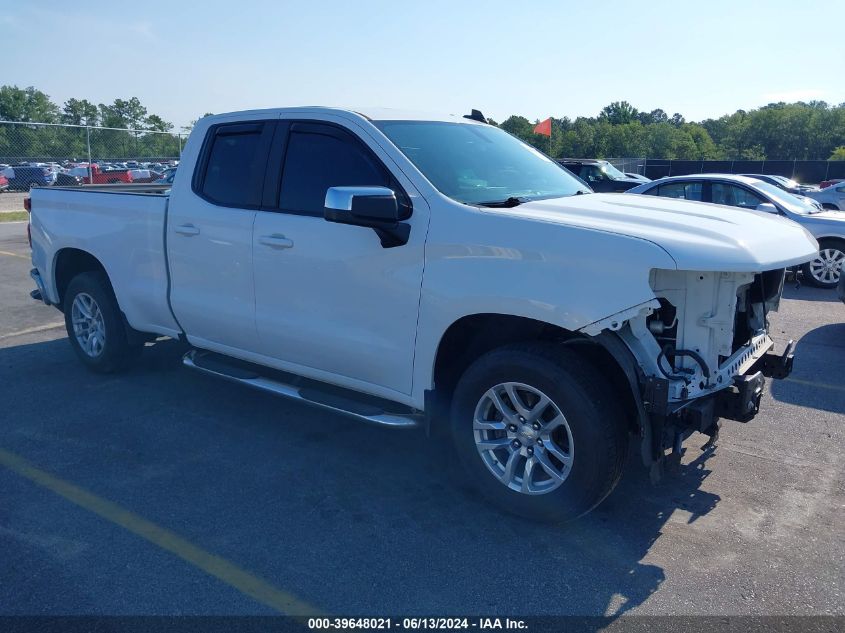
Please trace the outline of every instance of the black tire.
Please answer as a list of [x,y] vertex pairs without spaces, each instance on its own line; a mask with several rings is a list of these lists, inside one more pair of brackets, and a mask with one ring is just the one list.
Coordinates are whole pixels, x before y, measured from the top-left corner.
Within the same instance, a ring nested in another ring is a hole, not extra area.
[[[505,511],[535,520],[555,522],[574,520],[598,505],[613,489],[620,478],[627,454],[628,436],[625,418],[616,398],[598,371],[575,352],[553,344],[529,343],[503,347],[483,355],[466,370],[456,387],[451,408],[451,435],[458,455],[473,483],[486,498]],[[565,417],[571,431],[573,456],[568,476],[555,488],[544,493],[530,495],[510,488],[493,474],[477,449],[473,424],[477,406],[486,392],[495,386],[506,382],[522,383],[538,390],[547,396]]]
[[[838,271],[834,274],[830,274],[818,276],[819,266],[829,259],[824,253],[830,253],[837,252],[845,255],[845,241],[836,239],[823,239],[819,241],[819,256],[810,261],[801,265],[804,282],[817,287],[829,289],[835,288],[838,284],[840,272]],[[837,257],[840,262],[840,268],[842,264],[841,258]],[[818,273],[814,274],[813,267]]]
[[[109,373],[124,369],[140,354],[143,345],[131,345],[127,339],[127,333],[117,301],[108,279],[104,272],[92,271],[81,273],[72,279],[65,293],[63,304],[66,328],[71,345],[79,358],[90,370],[99,373]],[[74,302],[79,295],[86,295],[93,300],[102,317],[102,324],[104,332],[104,341],[98,353],[93,354],[86,351],[80,342],[74,329]]]

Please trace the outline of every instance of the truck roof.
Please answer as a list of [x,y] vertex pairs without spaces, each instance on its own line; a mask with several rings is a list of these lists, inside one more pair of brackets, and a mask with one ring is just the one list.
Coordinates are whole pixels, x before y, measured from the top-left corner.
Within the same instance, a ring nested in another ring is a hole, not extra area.
[[435,121],[477,124],[481,123],[465,118],[463,114],[447,114],[432,112],[376,107],[344,108],[320,106],[299,106],[292,107],[247,110],[219,114],[206,117],[206,120],[212,121],[218,119],[230,119],[238,115],[256,115],[263,114],[269,116],[280,116],[287,113],[321,112],[360,116],[372,121],[401,120]]

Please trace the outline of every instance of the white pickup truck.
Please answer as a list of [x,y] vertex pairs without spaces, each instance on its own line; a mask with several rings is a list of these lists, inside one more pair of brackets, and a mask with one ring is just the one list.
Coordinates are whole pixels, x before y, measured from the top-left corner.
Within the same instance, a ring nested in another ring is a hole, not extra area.
[[792,368],[792,346],[775,355],[766,316],[779,305],[785,268],[805,262],[817,253],[817,242],[798,224],[772,215],[659,197],[593,193],[555,162],[496,127],[468,117],[423,115],[405,112],[298,108],[242,112],[201,118],[186,145],[172,189],[127,185],[34,189],[30,198],[34,297],[63,310],[70,342],[84,365],[104,373],[122,368],[152,339],[163,334],[191,345],[183,361],[189,367],[378,424],[446,430],[476,487],[507,511],[552,520],[572,519],[594,507],[614,489],[631,443],[656,477],[693,431],[717,437],[720,417],[748,422],[759,408],[765,376],[785,377]]

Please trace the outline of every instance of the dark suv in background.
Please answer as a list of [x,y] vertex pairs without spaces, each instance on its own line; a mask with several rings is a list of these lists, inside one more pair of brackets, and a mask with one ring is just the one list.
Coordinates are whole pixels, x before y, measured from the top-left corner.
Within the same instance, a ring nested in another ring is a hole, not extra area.
[[557,161],[566,168],[588,184],[596,192],[622,192],[641,184],[648,179],[631,177],[620,171],[607,161],[596,159],[577,159],[564,158]]

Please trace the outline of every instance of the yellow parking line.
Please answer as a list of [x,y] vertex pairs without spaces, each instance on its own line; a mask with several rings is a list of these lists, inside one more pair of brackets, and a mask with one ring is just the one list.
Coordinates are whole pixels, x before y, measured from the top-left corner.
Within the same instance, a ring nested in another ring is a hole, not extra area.
[[792,378],[791,377],[786,379],[786,382],[788,382],[825,389],[845,392],[845,386],[831,384],[805,380]]
[[95,514],[106,520],[167,551],[261,603],[285,614],[300,616],[321,615],[317,609],[289,593],[273,586],[264,580],[240,568],[228,561],[196,546],[172,532],[149,521],[111,502],[35,467],[22,457],[0,448],[0,465],[49,490],[78,506]]
[[22,255],[15,253],[0,250],[0,255],[15,257],[22,258],[22,259],[31,260],[30,256],[26,255]]
[[66,327],[64,322],[57,322],[25,329],[5,334],[0,334],[0,340],[6,339],[49,330]]

